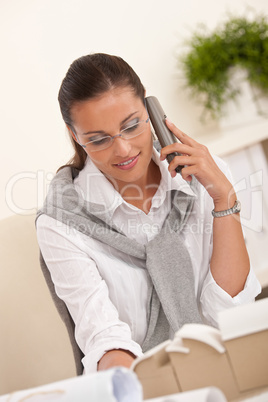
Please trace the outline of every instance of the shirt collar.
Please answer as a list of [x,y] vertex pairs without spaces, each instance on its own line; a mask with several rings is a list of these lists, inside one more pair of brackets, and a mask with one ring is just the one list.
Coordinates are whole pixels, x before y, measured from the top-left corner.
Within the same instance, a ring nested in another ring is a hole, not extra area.
[[83,195],[85,201],[89,202],[90,204],[94,206],[94,212],[99,211],[99,214],[102,215],[111,216],[115,210],[123,201],[121,195],[117,192],[113,186],[100,170],[94,164],[89,157],[87,157],[84,168],[79,172],[79,175],[75,178],[74,182],[75,186],[78,186]]
[[172,190],[176,190],[195,197],[196,195],[191,188],[190,184],[182,178],[180,174],[177,174],[173,179],[171,176],[168,170],[168,164],[167,160],[161,161],[160,160],[160,154],[154,147],[152,158],[157,165],[159,166],[161,174],[161,180],[159,188],[160,191],[164,191],[167,192]]
[[[74,181],[75,186],[78,186],[83,195],[84,200],[94,205],[94,210],[99,212],[106,221],[111,219],[115,210],[123,203],[125,202],[119,193],[118,193],[110,182],[88,157],[84,167]],[[153,150],[152,158],[159,167],[161,174],[161,181],[158,189],[153,199],[152,207],[158,207],[163,201],[166,196],[166,193],[173,190],[177,190],[182,192],[191,196],[196,196],[189,184],[182,178],[180,174],[177,174],[175,178],[171,178],[168,168],[168,162],[165,160],[160,162],[160,154],[154,147]]]

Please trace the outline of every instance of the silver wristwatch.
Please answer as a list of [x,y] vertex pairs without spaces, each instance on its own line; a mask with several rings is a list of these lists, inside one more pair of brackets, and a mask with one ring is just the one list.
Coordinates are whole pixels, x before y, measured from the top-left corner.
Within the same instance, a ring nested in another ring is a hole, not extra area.
[[223,217],[232,214],[239,213],[241,210],[241,205],[240,201],[236,200],[234,206],[231,208],[226,210],[220,211],[218,211],[212,210],[212,213],[213,217],[217,218],[218,217]]

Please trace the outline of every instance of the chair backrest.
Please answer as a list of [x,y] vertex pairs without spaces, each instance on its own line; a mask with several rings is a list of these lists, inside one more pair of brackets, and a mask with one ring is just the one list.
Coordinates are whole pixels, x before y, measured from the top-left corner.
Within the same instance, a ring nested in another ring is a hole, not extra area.
[[50,273],[46,265],[41,253],[40,254],[40,265],[52,298],[60,316],[66,327],[69,337],[73,352],[76,368],[77,375],[81,375],[83,372],[83,366],[81,361],[84,356],[75,339],[75,325],[73,320],[64,302],[58,297],[56,293],[54,284],[51,278]]
[[51,298],[39,265],[39,250],[37,242],[34,222],[35,216],[25,216],[15,215],[0,221],[0,327],[0,394],[8,393],[17,390],[36,386],[75,376],[76,372],[72,350],[66,329],[60,318]]

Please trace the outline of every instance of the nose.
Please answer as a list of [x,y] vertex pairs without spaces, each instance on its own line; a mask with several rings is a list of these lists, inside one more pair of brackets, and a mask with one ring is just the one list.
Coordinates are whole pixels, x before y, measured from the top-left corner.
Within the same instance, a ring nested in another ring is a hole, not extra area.
[[116,135],[116,139],[115,137],[113,143],[114,151],[116,156],[125,157],[129,155],[131,147],[131,145],[129,141],[124,139],[121,135]]

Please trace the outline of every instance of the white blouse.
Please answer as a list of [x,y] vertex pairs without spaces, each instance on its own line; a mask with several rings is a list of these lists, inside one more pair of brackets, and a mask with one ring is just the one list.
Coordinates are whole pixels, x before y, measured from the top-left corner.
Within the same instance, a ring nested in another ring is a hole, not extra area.
[[[61,223],[45,215],[41,215],[37,221],[37,235],[40,248],[55,285],[56,293],[66,304],[75,323],[75,334],[77,342],[85,356],[82,360],[86,374],[97,370],[97,363],[106,351],[117,348],[129,350],[138,357],[142,354],[141,345],[146,335],[148,318],[147,299],[151,283],[145,267],[145,262],[137,258],[126,255]],[[153,159],[159,165],[162,177],[160,185],[152,200],[151,211],[147,214],[125,201],[105,177],[88,158],[84,168],[75,180],[75,185],[82,189],[85,200],[105,206],[102,218],[107,222],[111,221],[129,237],[143,244],[147,243],[159,232],[171,206],[171,190],[176,189],[194,195],[189,185],[179,174],[172,179],[167,169],[167,161],[160,162],[158,152],[154,150]],[[212,217],[213,201],[204,188],[199,184],[196,202],[182,234],[192,260],[195,280],[195,292],[200,312],[205,323],[217,326],[217,312],[244,303],[251,302],[262,289],[251,268],[244,290],[233,298],[215,283],[209,268],[212,251]],[[230,180],[230,173],[225,163],[218,158],[214,159]]]

